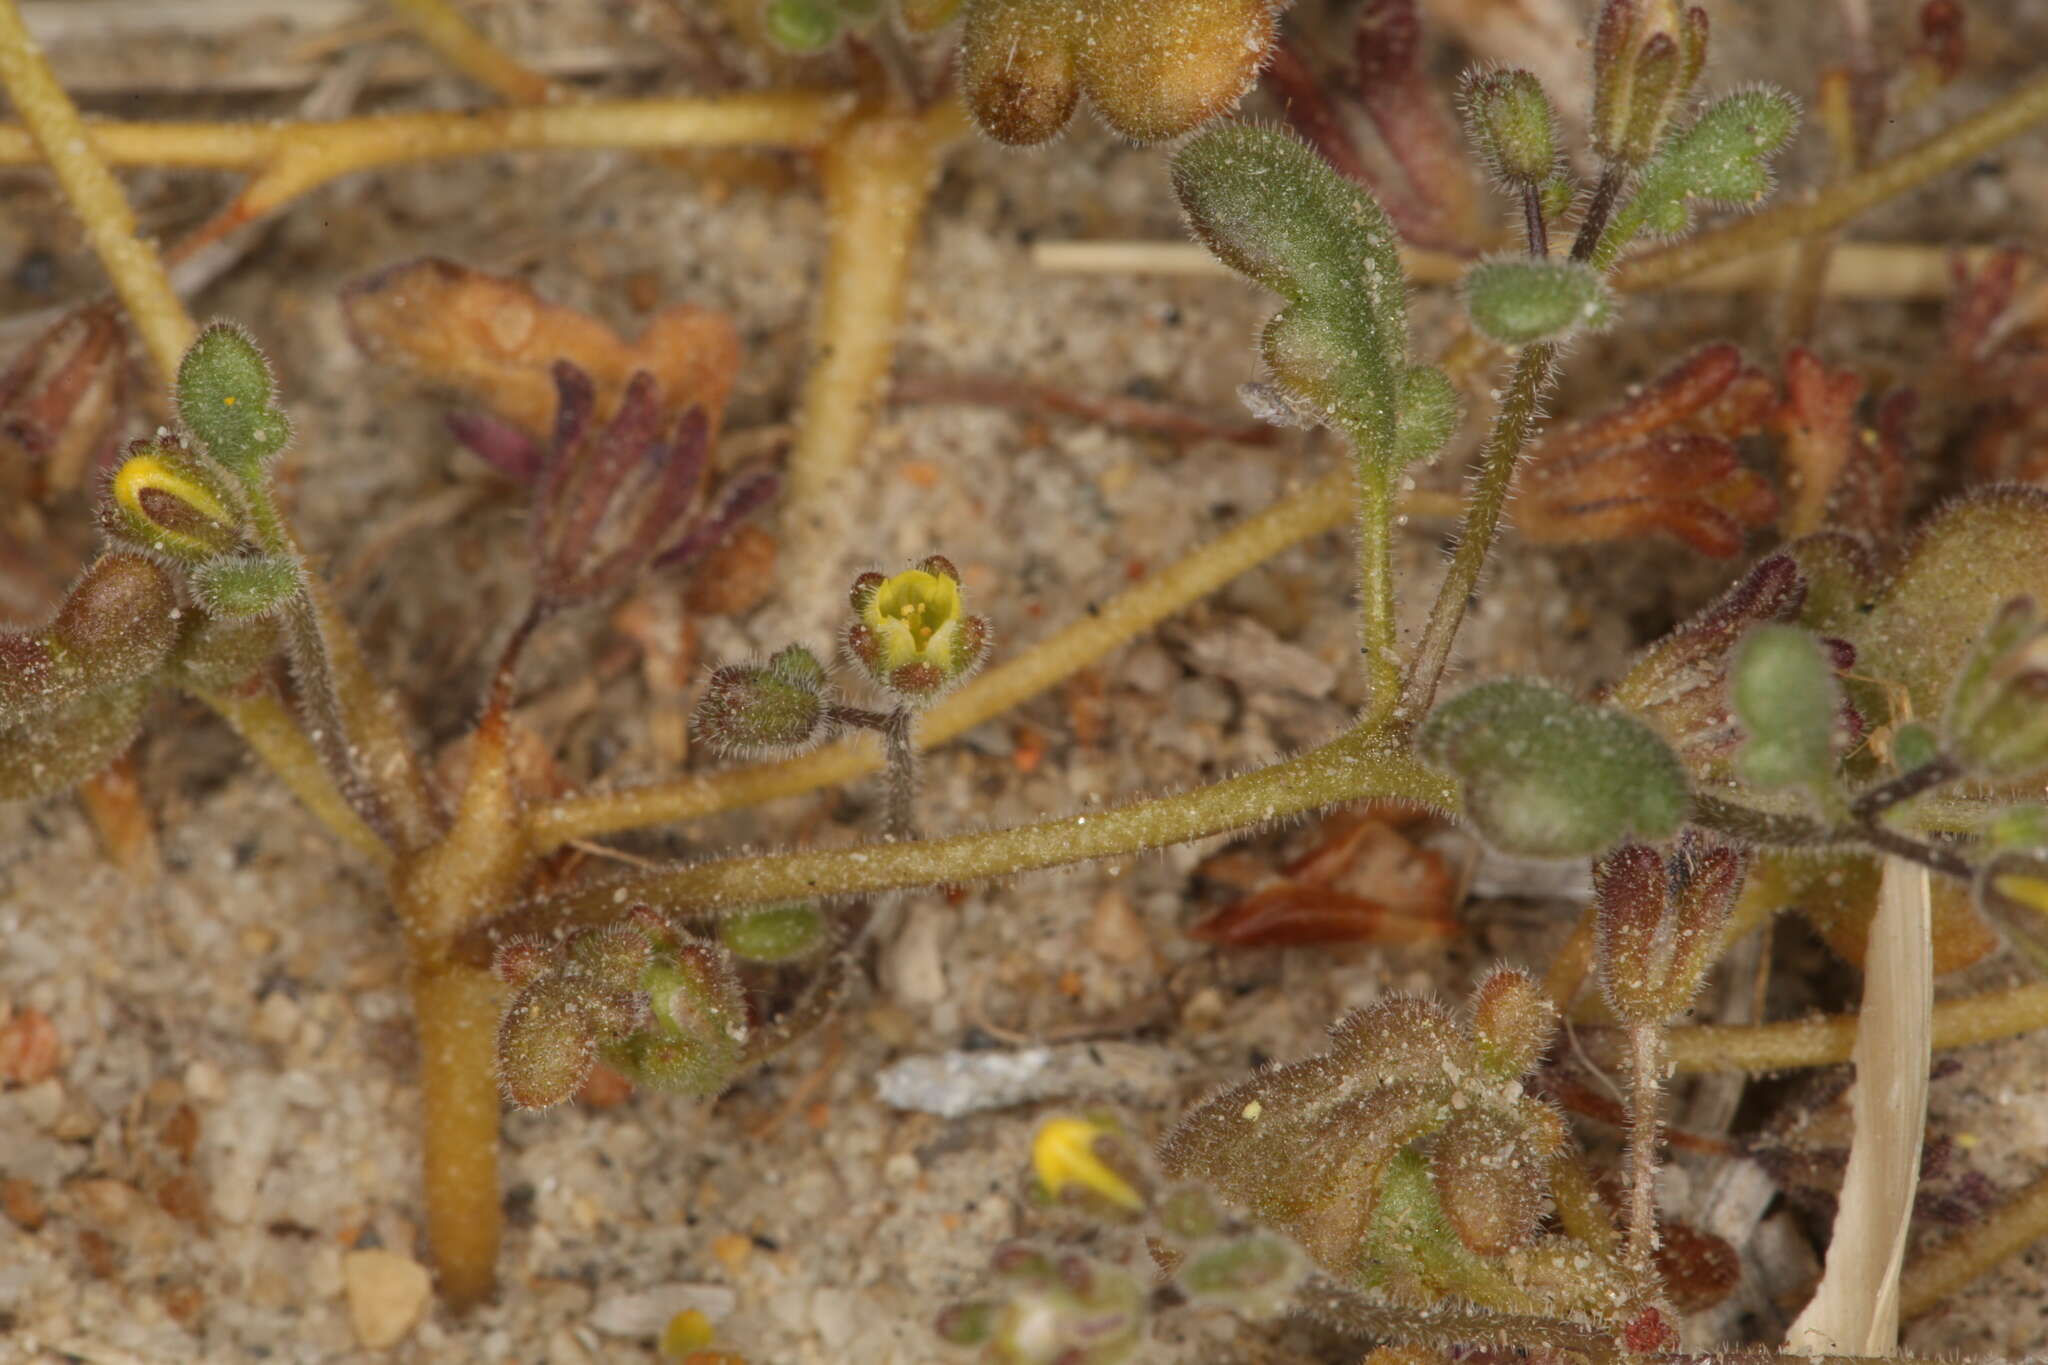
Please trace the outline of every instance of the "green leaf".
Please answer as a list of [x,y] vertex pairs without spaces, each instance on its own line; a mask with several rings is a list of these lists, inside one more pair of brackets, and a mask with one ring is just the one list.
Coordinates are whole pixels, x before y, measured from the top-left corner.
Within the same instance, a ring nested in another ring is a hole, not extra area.
[[212,559],[191,571],[192,589],[208,612],[223,618],[242,618],[274,615],[296,599],[304,589],[298,564],[288,557],[279,555],[239,555]]
[[1435,710],[1418,734],[1418,750],[1428,760],[1452,771],[1461,781],[1466,813],[1489,840],[1509,852],[1531,857],[1572,858],[1596,855],[1631,836],[1652,841],[1674,834],[1690,810],[1687,783],[1680,761],[1650,728],[1620,710],[1583,702],[1556,688],[1532,680],[1506,679],[1477,685]]
[[207,327],[184,355],[176,381],[175,396],[180,418],[191,435],[212,459],[236,471],[244,480],[253,479],[264,464],[285,450],[291,436],[291,423],[277,406],[275,382],[270,366],[250,336],[235,323],[217,322]]
[[[1409,386],[1404,281],[1393,226],[1369,193],[1337,175],[1322,158],[1293,136],[1272,128],[1233,124],[1190,141],[1172,160],[1172,182],[1191,229],[1225,264],[1286,298],[1290,306],[1268,324],[1261,344],[1277,388],[1321,413],[1352,438],[1361,456],[1391,469],[1423,441],[1399,439],[1404,396]],[[1417,381],[1417,393],[1440,403],[1443,395],[1432,381]],[[1441,427],[1441,410],[1415,428],[1419,434]]]

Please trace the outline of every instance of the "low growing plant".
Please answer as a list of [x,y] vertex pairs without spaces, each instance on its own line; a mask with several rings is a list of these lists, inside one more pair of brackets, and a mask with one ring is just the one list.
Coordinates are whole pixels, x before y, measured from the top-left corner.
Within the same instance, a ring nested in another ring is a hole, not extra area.
[[[835,232],[803,431],[785,469],[711,469],[734,363],[729,326],[680,313],[627,344],[500,281],[425,261],[363,283],[348,302],[362,344],[483,404],[452,423],[463,442],[530,489],[527,607],[507,623],[458,783],[433,774],[281,509],[275,479],[293,432],[272,366],[239,326],[192,327],[64,98],[0,0],[0,78],[82,214],[174,399],[176,424],[120,448],[100,501],[104,546],[45,625],[0,635],[0,795],[45,797],[95,775],[127,747],[151,690],[176,687],[217,710],[335,834],[383,872],[405,941],[422,1059],[426,1220],[443,1294],[460,1306],[491,1293],[503,1213],[495,1163],[500,1107],[560,1104],[604,1064],[643,1087],[709,1097],[830,1010],[859,942],[867,898],[1161,847],[1370,798],[1445,812],[1508,854],[1592,864],[1596,902],[1547,982],[1510,967],[1486,977],[1463,1016],[1427,1000],[1390,999],[1335,1024],[1328,1052],[1261,1072],[1183,1115],[1152,1157],[1110,1123],[1065,1118],[1041,1132],[1036,1170],[1048,1198],[1145,1233],[1184,1298],[1259,1315],[1305,1307],[1373,1339],[1438,1352],[1488,1345],[1603,1360],[1680,1346],[1655,1197],[1663,1078],[1689,1036],[1675,1026],[1727,944],[1818,876],[1823,934],[1872,968],[1873,1012],[1895,1007],[1986,914],[2033,943],[2048,905],[2048,624],[2048,494],[1979,485],[1905,528],[1897,444],[1868,433],[1810,352],[1787,359],[1787,398],[1729,347],[1701,349],[1608,414],[1544,434],[1541,414],[1575,337],[1627,324],[1624,287],[1675,259],[1825,232],[1857,205],[1971,155],[1991,131],[1952,134],[1878,186],[1852,175],[1829,198],[1677,245],[1703,209],[1757,207],[1799,119],[1791,97],[1762,87],[1703,96],[1708,13],[1662,0],[1605,0],[1593,28],[1589,146],[1574,156],[1543,84],[1520,68],[1472,73],[1459,101],[1478,164],[1510,201],[1521,241],[1463,269],[1464,339],[1438,364],[1416,354],[1400,225],[1322,140],[1227,116],[1279,44],[1280,7],[1258,0],[876,6],[775,0],[756,17],[784,49],[852,51],[849,92],[751,97],[694,111],[722,142],[785,126],[816,149]],[[1176,139],[1168,174],[1191,231],[1223,264],[1278,298],[1244,396],[1264,420],[1331,430],[1351,460],[1250,541],[1211,548],[1077,631],[970,683],[1003,626],[974,613],[947,551],[855,580],[836,648],[878,709],[841,687],[817,641],[715,668],[695,709],[696,732],[724,753],[782,756],[711,779],[535,799],[518,785],[509,701],[526,645],[560,613],[610,601],[660,567],[700,563],[786,484],[793,514],[820,507],[858,456],[922,196],[962,121],[945,65],[901,48],[958,12],[957,94],[982,130],[1009,144],[1044,143],[1084,104],[1126,137]],[[1343,734],[1295,756],[1206,786],[1012,828],[922,837],[916,753],[1102,651],[1270,550],[1339,519],[1353,516],[1365,702]],[[1732,442],[1774,426],[1798,476],[1777,547],[1603,692],[1516,676],[1445,691],[1453,650],[1520,477],[1542,538],[1572,543],[1659,530],[1726,557],[1781,507]],[[1005,1248],[996,1292],[946,1312],[939,1336],[992,1360],[1107,1363],[1139,1349],[1154,1290],[1136,1270],[1065,1251]],[[853,776],[880,765],[890,793],[880,837],[853,850],[752,853],[589,876],[556,857],[563,845]],[[1418,639],[1401,638],[1394,547],[1407,480],[1459,436],[1471,408],[1490,409],[1449,562]],[[1628,1076],[1619,1207],[1537,1074],[1589,978],[1602,1002],[1578,1039]],[[1815,1317],[1810,1341],[1847,1355],[1894,1347],[1900,1271],[1851,1289],[1833,1254],[1822,1294],[1868,1310],[1867,1336]],[[207,234],[271,211],[328,173],[279,155]],[[1438,169],[1415,171],[1400,222],[1467,231]],[[531,349],[500,345],[467,311],[478,298],[541,320]],[[1924,1071],[1944,1017],[1923,1003],[1894,1069]],[[1414,19],[1412,6],[1374,0],[1364,26]],[[2048,114],[2038,83],[1999,128]],[[2043,1023],[2039,1001],[2009,1010],[2003,1032]],[[513,128],[547,146],[552,108]]]

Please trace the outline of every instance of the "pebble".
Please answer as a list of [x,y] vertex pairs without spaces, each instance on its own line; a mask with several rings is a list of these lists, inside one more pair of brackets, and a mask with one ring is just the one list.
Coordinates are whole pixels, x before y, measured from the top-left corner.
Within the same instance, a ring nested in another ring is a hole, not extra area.
[[1083,935],[1084,944],[1102,959],[1120,965],[1133,965],[1147,960],[1150,955],[1150,942],[1144,925],[1126,896],[1119,891],[1111,890],[1103,894],[1097,901]]
[[737,1294],[729,1287],[706,1283],[670,1282],[641,1289],[616,1291],[601,1296],[588,1321],[599,1331],[612,1336],[638,1338],[658,1337],[670,1320],[680,1313],[694,1309],[716,1322],[733,1314]]
[[343,1259],[344,1284],[352,1323],[359,1343],[367,1349],[382,1350],[397,1344],[412,1332],[424,1316],[432,1294],[432,1278],[425,1267],[408,1257],[382,1248],[349,1252]]

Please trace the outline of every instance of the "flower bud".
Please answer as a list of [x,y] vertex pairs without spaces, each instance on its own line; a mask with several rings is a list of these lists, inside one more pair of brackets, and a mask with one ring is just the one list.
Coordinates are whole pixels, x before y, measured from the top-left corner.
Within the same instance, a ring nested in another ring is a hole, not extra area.
[[1267,0],[1098,0],[1091,21],[1079,35],[1076,64],[1090,101],[1105,123],[1124,136],[1147,142],[1177,137],[1227,112],[1248,92],[1276,38],[1276,5]]
[[982,0],[969,10],[960,48],[960,81],[970,110],[983,132],[1010,146],[1033,146],[1050,140],[1066,126],[1079,100],[1080,88],[1073,50],[1073,7],[1068,0]]
[[773,963],[793,961],[817,951],[827,940],[827,922],[814,902],[791,902],[730,913],[718,920],[718,942],[741,960]]
[[1550,179],[1561,161],[1555,112],[1538,78],[1526,69],[1514,68],[1476,73],[1465,82],[1464,103],[1467,124],[1492,174],[1516,187],[1537,187]]
[[1641,844],[1627,845],[1602,860],[1595,868],[1598,973],[1603,992],[1616,1016],[1631,1024],[1659,1024],[1688,1009],[1720,946],[1721,933],[1741,886],[1745,861],[1733,848],[1687,833],[1667,856]]
[[2017,598],[2004,605],[1962,662],[1943,721],[1953,752],[1972,774],[1999,780],[2024,779],[2048,767],[2048,630],[2031,598]]
[[657,946],[640,982],[651,1012],[647,1025],[621,1038],[601,1042],[602,1059],[635,1083],[646,1088],[709,1098],[723,1091],[739,1068],[748,1031],[746,1000],[728,954],[714,945],[677,934]]
[[518,991],[501,1019],[495,1044],[500,1088],[508,1102],[523,1109],[545,1109],[568,1100],[581,1087],[596,1061],[595,1033],[570,989],[558,977],[542,977]]
[[1685,771],[1667,746],[1647,726],[1620,711],[1584,703],[1555,688],[1529,680],[1505,679],[1478,685],[1436,709],[1418,733],[1418,750],[1426,759],[1453,772],[1460,779],[1466,814],[1488,839],[1507,851],[1533,857],[1568,858],[1596,855],[1630,835],[1659,839],[1675,832],[1690,808]]
[[1472,1031],[1480,1066],[1492,1075],[1505,1078],[1522,1076],[1535,1068],[1554,1037],[1558,1018],[1556,1007],[1531,974],[1518,969],[1500,968],[1489,975],[1478,987],[1474,995]]
[[1613,315],[1613,297],[1600,271],[1581,261],[1501,257],[1480,262],[1467,272],[1463,281],[1466,309],[1475,327],[1487,338],[1503,346],[1518,347],[1545,341],[1560,341],[1582,331],[1606,326]]
[[1592,132],[1595,150],[1605,160],[1631,166],[1643,164],[1656,150],[1673,112],[1690,92],[1705,62],[1709,26],[1703,8],[1681,5],[1674,0],[1607,0],[1596,24],[1594,43],[1594,101]]
[[132,443],[109,484],[104,516],[109,530],[155,552],[190,564],[232,553],[241,544],[240,519],[226,473],[219,466],[194,454],[173,438]]
[[178,638],[177,599],[174,587],[162,569],[142,555],[118,552],[102,556],[81,575],[49,625],[39,630],[0,630],[0,727],[78,704],[84,698],[141,680],[159,669]]
[[990,630],[984,618],[964,614],[958,576],[951,563],[937,556],[926,559],[922,566],[876,582],[880,575],[864,575],[855,585],[851,596],[858,618],[845,634],[846,651],[880,687],[915,703],[925,703],[972,672],[986,654]]
[[1450,1226],[1467,1249],[1481,1256],[1499,1256],[1527,1244],[1536,1234],[1543,1213],[1546,1192],[1541,1160],[1518,1125],[1498,1111],[1466,1110],[1455,1115],[1437,1138],[1431,1154],[1431,1176]]
[[290,422],[276,404],[276,386],[270,365],[247,332],[232,323],[216,322],[201,332],[181,361],[174,392],[181,421],[208,457],[249,480],[284,450],[292,435]]
[[803,647],[791,644],[764,664],[726,666],[715,670],[693,716],[697,734],[714,747],[727,752],[784,751],[801,748],[820,737],[829,726],[824,667]]

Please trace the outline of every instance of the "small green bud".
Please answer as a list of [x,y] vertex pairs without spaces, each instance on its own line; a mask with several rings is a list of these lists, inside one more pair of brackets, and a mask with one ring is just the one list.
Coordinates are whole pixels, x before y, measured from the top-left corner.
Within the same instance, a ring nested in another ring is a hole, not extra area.
[[1514,186],[1538,186],[1553,176],[1561,160],[1555,112],[1538,78],[1526,69],[1512,68],[1474,73],[1464,84],[1464,110],[1468,128],[1491,172],[1500,179]]
[[829,46],[839,34],[839,16],[825,0],[769,0],[762,14],[764,32],[770,40],[787,51],[800,54],[816,53]]
[[1737,755],[1737,770],[1746,782],[1766,790],[1796,785],[1821,794],[1832,791],[1835,781],[1834,741],[1841,711],[1841,695],[1829,655],[1819,638],[1798,626],[1768,622],[1751,630],[1735,653],[1730,669],[1730,701],[1734,716],[1749,737]]
[[710,1098],[724,1090],[741,1065],[748,1028],[745,996],[728,954],[716,946],[678,934],[667,944],[659,944],[639,983],[652,1009],[648,1025],[621,1038],[603,1040],[599,1048],[605,1061],[641,1087]]
[[1296,1291],[1312,1269],[1309,1259],[1292,1243],[1272,1233],[1256,1232],[1189,1252],[1175,1280],[1191,1300],[1228,1307],[1253,1319],[1276,1315],[1289,1309]]
[[1505,679],[1477,685],[1436,709],[1418,734],[1418,750],[1430,761],[1455,773],[1461,781],[1466,813],[1489,840],[1510,852],[1532,857],[1573,858],[1597,854],[1630,836],[1659,839],[1674,834],[1691,807],[1684,769],[1664,742],[1647,725],[1620,711],[1579,701],[1559,689],[1529,680]]
[[699,737],[724,752],[788,751],[802,748],[821,737],[829,728],[828,706],[823,691],[826,679],[823,667],[803,646],[791,645],[763,664],[725,666],[714,671],[692,719]]
[[1892,756],[1894,765],[1900,773],[1910,772],[1935,762],[1941,756],[1940,739],[1931,726],[1918,722],[1908,722],[1899,726],[1892,736]]
[[720,944],[742,960],[773,963],[791,961],[813,954],[827,939],[827,923],[815,903],[792,902],[731,913],[718,920],[717,932]]
[[1475,991],[1473,1007],[1473,1037],[1480,1066],[1490,1074],[1504,1079],[1519,1077],[1534,1069],[1556,1034],[1558,1018],[1557,1008],[1532,975],[1519,969],[1501,968],[1491,973]]
[[1625,845],[1596,864],[1596,960],[1602,992],[1616,1016],[1628,1023],[1660,1025],[1689,1008],[1719,948],[1721,934],[1743,881],[1744,860],[1732,847],[1687,834],[1668,856],[1641,844]]
[[180,420],[209,457],[248,480],[285,449],[292,435],[289,421],[276,404],[276,387],[271,367],[248,333],[233,323],[217,322],[204,329],[182,359],[174,389]]
[[251,554],[219,557],[194,567],[189,577],[195,595],[210,614],[225,618],[270,617],[282,611],[303,593],[301,570],[295,560],[285,555]]
[[1489,339],[1504,346],[1517,347],[1545,341],[1561,341],[1580,331],[1602,328],[1612,319],[1613,297],[1601,273],[1583,261],[1501,257],[1480,262],[1467,272],[1463,285],[1467,312],[1477,330]]
[[945,1344],[958,1347],[970,1347],[984,1345],[992,1339],[1000,1324],[1002,1304],[995,1300],[977,1300],[952,1304],[940,1312],[934,1322],[934,1331]]
[[1972,774],[2002,780],[2026,778],[2048,767],[2048,632],[2032,599],[2021,597],[2004,604],[1961,664],[1943,722],[1955,755]]
[[175,438],[152,442],[139,441],[130,446],[109,484],[104,516],[110,530],[146,548],[188,563],[201,562],[234,551],[241,543],[240,518],[227,475],[218,466],[185,449]]

